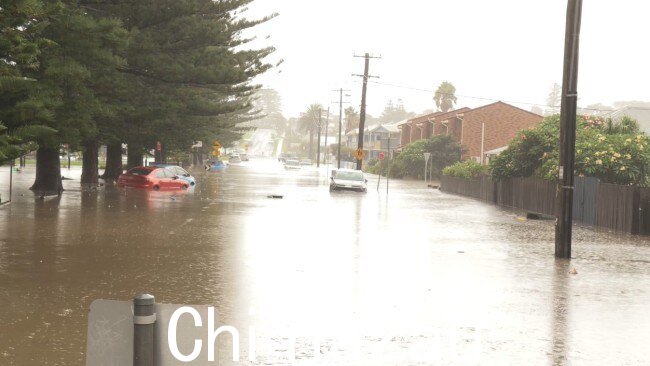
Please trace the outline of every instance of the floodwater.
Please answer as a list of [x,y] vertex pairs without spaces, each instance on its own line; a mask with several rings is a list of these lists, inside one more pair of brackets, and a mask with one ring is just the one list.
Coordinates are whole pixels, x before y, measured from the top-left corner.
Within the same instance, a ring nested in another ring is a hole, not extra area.
[[[66,192],[60,197],[37,198],[27,189],[33,178],[33,170],[15,174],[14,202],[0,210],[0,365],[84,365],[87,310],[94,299],[130,300],[138,291],[154,294],[159,303],[215,305],[222,319],[240,329],[243,338],[251,325],[256,329],[256,361],[249,362],[244,341],[241,364],[296,365],[633,365],[650,364],[650,242],[645,238],[574,228],[574,258],[570,262],[553,259],[553,221],[523,221],[514,212],[424,187],[423,183],[392,181],[387,195],[383,179],[378,192],[376,177],[369,177],[369,193],[328,192],[326,170],[285,171],[274,160],[257,160],[218,173],[196,172],[198,186],[186,193],[145,192],[108,186],[83,190],[78,186],[79,171],[64,171]],[[220,359],[231,358],[226,343]],[[284,195],[282,199],[266,198],[270,194]],[[1,185],[6,181],[6,171],[0,177]]]

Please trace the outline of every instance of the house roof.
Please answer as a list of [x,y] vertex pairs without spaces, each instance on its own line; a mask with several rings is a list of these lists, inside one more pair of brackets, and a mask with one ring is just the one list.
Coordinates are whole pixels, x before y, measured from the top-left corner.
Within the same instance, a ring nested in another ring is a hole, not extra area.
[[501,101],[499,101],[489,104],[476,108],[472,109],[463,113],[468,114],[470,114],[476,111],[477,111],[497,105],[501,104],[509,107],[514,108],[532,115],[539,117],[544,117],[540,115],[535,113],[515,106]]
[[[399,124],[396,123],[392,124],[373,124],[365,127],[364,129],[364,133],[373,133],[382,128],[386,130],[386,132],[394,133],[398,133],[399,131],[398,125]],[[358,129],[354,129],[347,132],[345,136],[349,136],[358,135]]]

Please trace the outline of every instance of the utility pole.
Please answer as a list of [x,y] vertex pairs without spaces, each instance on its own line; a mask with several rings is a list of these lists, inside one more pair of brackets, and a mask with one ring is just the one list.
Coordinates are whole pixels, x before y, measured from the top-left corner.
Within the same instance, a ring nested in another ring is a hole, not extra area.
[[327,166],[327,160],[328,146],[327,141],[328,143],[328,127],[329,123],[330,107],[328,106],[326,119],[325,126],[325,143],[324,162]]
[[576,136],[577,83],[578,71],[579,39],[581,20],[582,0],[568,0],[566,22],[562,95],[560,117],[560,163],[559,168],[560,190],[560,200],[559,211],[556,223],[555,240],[555,258],[571,259],[572,219],[572,210],[574,183],[575,144]]
[[389,182],[390,177],[391,159],[391,152],[390,147],[391,135],[390,130],[388,134],[387,147],[387,158],[386,156],[387,162],[387,166],[386,187],[386,193],[388,196]]
[[[358,137],[358,150],[363,152],[363,142],[365,125],[366,113],[366,100],[367,86],[369,77],[377,77],[375,76],[369,76],[369,66],[370,58],[381,58],[379,57],[372,57],[368,52],[363,56],[359,56],[355,55],[355,57],[363,57],[365,61],[364,71],[364,75],[353,75],[363,77],[362,92],[360,111],[360,117]],[[362,169],[362,159],[357,159],[357,163],[356,167],[357,171]]]
[[317,164],[317,169],[320,165],[320,149],[321,133],[322,127],[321,123],[322,117],[322,111],[320,108],[318,112],[319,113],[318,117],[318,121],[317,148],[317,158],[316,156]]
[[[334,103],[339,103],[339,117],[338,136],[337,159],[337,169],[340,169],[341,165],[341,151],[342,129],[342,121],[343,109],[342,107],[344,103],[349,103],[343,101],[343,92],[348,90],[341,89],[337,90],[333,90],[339,92],[339,101]],[[346,96],[350,96],[347,93]]]

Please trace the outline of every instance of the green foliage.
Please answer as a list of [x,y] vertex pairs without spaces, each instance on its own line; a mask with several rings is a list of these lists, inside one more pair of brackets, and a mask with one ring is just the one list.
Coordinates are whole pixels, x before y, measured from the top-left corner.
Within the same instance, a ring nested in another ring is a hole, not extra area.
[[30,125],[17,128],[9,133],[6,127],[0,122],[0,165],[16,159],[23,155],[35,150],[38,146],[36,143],[37,140],[46,138],[51,135],[53,135],[56,131],[48,127],[37,125]]
[[479,163],[473,160],[465,160],[467,161],[458,162],[454,164],[443,169],[443,175],[465,179],[471,179],[479,177],[485,173],[485,167]]
[[[650,163],[650,152],[647,147],[650,142],[647,136],[638,132],[638,124],[632,119],[623,119],[618,122],[590,116],[578,116],[577,121],[576,154],[575,175],[595,177],[606,183],[645,185],[648,179],[647,168]],[[558,179],[559,151],[559,115],[547,117],[537,128],[522,131],[497,158],[493,159],[490,164],[490,173],[493,178],[498,179],[533,176],[550,180]]]
[[432,153],[428,163],[433,176],[439,177],[443,168],[459,160],[462,152],[461,146],[453,140],[450,136],[443,135],[439,135],[427,140],[419,140],[405,146],[401,153],[394,159],[391,168],[391,175],[397,178],[410,177],[422,179],[424,175],[425,152]]

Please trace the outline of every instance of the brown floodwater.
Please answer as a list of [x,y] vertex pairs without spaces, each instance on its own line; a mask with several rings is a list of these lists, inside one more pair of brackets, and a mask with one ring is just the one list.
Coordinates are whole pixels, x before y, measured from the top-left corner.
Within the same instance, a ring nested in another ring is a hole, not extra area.
[[[214,305],[222,318],[244,332],[253,325],[256,329],[257,364],[282,365],[377,365],[470,364],[637,365],[650,363],[650,241],[646,238],[575,227],[572,262],[553,259],[553,221],[523,221],[515,213],[470,199],[425,188],[421,182],[391,181],[388,195],[383,182],[378,192],[376,177],[369,177],[369,193],[328,192],[326,170],[306,167],[299,171],[285,171],[276,161],[258,159],[215,174],[196,170],[197,186],[188,192],[151,192],[107,186],[81,190],[78,170],[64,170],[66,192],[60,197],[37,198],[27,189],[33,178],[33,168],[15,174],[14,202],[0,208],[0,365],[85,365],[87,311],[94,299],[130,300],[139,291],[154,294],[159,303]],[[2,199],[7,199],[5,169],[0,175]],[[240,364],[249,364],[244,346]],[[269,194],[283,195],[282,199],[267,198]]]

